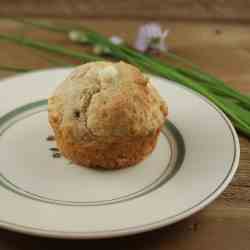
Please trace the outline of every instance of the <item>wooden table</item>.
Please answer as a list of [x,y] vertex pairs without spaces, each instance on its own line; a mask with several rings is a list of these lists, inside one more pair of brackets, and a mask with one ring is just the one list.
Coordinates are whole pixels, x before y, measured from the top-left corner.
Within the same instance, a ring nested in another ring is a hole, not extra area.
[[[240,166],[231,184],[219,198],[202,211],[179,223],[158,230],[129,237],[104,240],[73,241],[37,238],[6,231],[0,229],[0,250],[11,250],[18,249],[22,250],[77,249],[143,249],[194,250],[198,249],[229,250],[250,250],[250,140],[240,135],[241,151]],[[176,53],[188,58],[210,72],[225,80],[228,84],[250,95],[250,26],[243,23],[200,21],[168,21],[160,20],[162,25],[171,30],[168,40],[169,48]],[[0,63],[25,67],[42,68],[51,67],[47,59],[55,56],[25,48],[21,48],[15,45],[4,43],[0,43],[1,56]],[[104,17],[100,18],[94,18],[80,19],[83,24],[109,35],[114,34],[124,37],[127,41],[132,42],[138,26],[143,23],[132,18],[128,19],[117,18],[115,23],[111,18]],[[13,32],[24,33],[33,37],[75,48],[63,35],[51,34],[45,31],[38,31],[31,28],[25,28],[21,25],[2,18],[0,22],[0,32]],[[1,72],[0,77],[4,78],[11,73]],[[56,56],[63,61],[71,62],[66,58]],[[80,22],[78,18],[70,21]],[[59,18],[56,22],[62,22]]]

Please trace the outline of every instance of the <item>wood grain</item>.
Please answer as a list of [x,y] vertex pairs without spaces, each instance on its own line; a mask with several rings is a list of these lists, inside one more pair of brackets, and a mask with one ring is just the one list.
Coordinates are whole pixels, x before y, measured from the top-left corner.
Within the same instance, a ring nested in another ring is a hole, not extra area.
[[[155,231],[135,236],[108,240],[84,241],[74,241],[42,239],[0,230],[0,249],[12,250],[16,249],[27,250],[53,249],[84,248],[98,249],[102,248],[113,249],[141,249],[196,250],[200,249],[231,250],[248,250],[250,245],[250,140],[240,135],[241,153],[240,166],[232,182],[219,198],[201,212],[177,224]],[[185,57],[198,64],[206,70],[222,78],[230,85],[245,93],[250,94],[250,27],[245,24],[238,24],[210,22],[162,21],[162,25],[171,30],[168,40],[169,48],[178,54]],[[25,67],[44,68],[53,66],[48,63],[48,58],[57,58],[65,62],[74,62],[64,57],[56,56],[45,53],[41,54],[32,49],[23,48],[7,43],[0,43],[1,54],[0,63]],[[119,20],[114,22],[108,18],[100,20],[94,19],[82,19],[81,23],[108,35],[115,34],[122,36],[131,43],[138,27],[143,21]],[[84,50],[88,48],[72,45],[64,36],[34,29],[3,19],[0,23],[0,32],[19,33],[25,34],[35,38],[60,44],[79,50]],[[65,23],[66,21],[59,19],[48,19],[57,23]],[[0,78],[11,74],[5,72],[0,72]],[[80,23],[78,19],[71,20]]]
[[0,0],[0,16],[43,16],[71,18],[75,17],[116,18],[156,19],[166,19],[213,20],[250,21],[249,9],[250,7],[250,2],[247,0],[229,0],[225,1],[221,0],[164,0],[166,1],[158,0],[128,0],[124,1],[108,0],[104,1],[98,0],[87,0],[83,1],[79,0],[28,0]]
[[70,249],[91,249],[95,250],[104,249],[114,249],[125,250],[129,249],[158,250],[190,250],[210,249],[217,250],[248,250],[249,245],[250,225],[248,222],[242,223],[246,218],[242,212],[242,216],[218,216],[218,214],[223,215],[224,210],[217,209],[214,215],[215,210],[207,209],[208,213],[201,212],[183,221],[161,229],[133,236],[120,238],[101,240],[80,240],[76,241],[68,240],[43,239],[0,230],[0,245],[2,250],[52,250],[59,249],[63,250]]

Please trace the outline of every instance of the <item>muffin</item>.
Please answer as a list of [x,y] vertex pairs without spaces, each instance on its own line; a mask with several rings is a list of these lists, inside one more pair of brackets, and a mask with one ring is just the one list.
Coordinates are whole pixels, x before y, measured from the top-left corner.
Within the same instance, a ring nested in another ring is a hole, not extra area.
[[67,158],[73,162],[82,166],[112,169],[128,167],[141,161],[152,152],[155,147],[160,131],[165,121],[167,113],[167,107],[165,103],[151,83],[149,79],[142,74],[136,67],[123,62],[114,63],[110,62],[91,62],[77,67],[56,89],[48,101],[48,111],[50,124],[54,131],[56,142],[61,153]]

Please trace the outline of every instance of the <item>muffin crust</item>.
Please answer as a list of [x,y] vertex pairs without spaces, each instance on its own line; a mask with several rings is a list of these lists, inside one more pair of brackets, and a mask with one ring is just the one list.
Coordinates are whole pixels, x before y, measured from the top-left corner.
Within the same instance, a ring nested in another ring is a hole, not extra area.
[[145,158],[154,148],[160,130],[165,120],[167,113],[167,109],[166,105],[148,79],[138,69],[131,65],[121,62],[117,63],[105,62],[94,62],[85,64],[78,67],[59,85],[48,101],[49,121],[55,133],[56,140],[59,148],[65,157],[78,164],[91,167],[118,168],[133,165]]

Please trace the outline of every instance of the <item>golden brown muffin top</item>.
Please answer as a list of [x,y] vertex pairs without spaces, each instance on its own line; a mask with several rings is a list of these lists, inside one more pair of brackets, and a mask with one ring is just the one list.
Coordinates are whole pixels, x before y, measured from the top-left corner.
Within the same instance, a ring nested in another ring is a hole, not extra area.
[[109,137],[138,136],[144,136],[154,132],[162,126],[165,120],[167,113],[167,106],[157,92],[148,79],[135,67],[123,62],[114,63],[108,62],[91,62],[78,67],[57,87],[52,97],[49,98],[49,116],[53,117],[54,121],[57,121],[58,128],[66,128],[72,131],[74,138],[78,140],[83,140],[90,137]]

